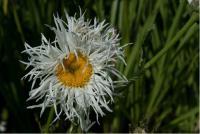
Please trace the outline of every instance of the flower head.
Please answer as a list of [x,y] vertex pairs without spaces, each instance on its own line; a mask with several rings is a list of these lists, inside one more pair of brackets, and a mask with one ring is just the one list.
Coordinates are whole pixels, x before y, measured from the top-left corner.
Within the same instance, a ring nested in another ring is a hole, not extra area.
[[[47,107],[54,107],[56,116],[55,120],[60,119],[62,112],[69,121],[80,123],[82,129],[86,130],[93,124],[89,119],[89,115],[91,108],[96,114],[97,122],[99,115],[103,116],[104,114],[103,110],[112,111],[109,107],[108,104],[113,101],[113,94],[114,88],[117,84],[119,85],[126,81],[126,79],[115,67],[118,59],[125,63],[123,56],[122,48],[119,43],[119,37],[115,29],[105,23],[105,21],[98,23],[96,19],[92,22],[84,19],[84,15],[81,15],[77,20],[75,16],[71,18],[66,12],[66,22],[58,17],[54,17],[55,27],[51,27],[49,28],[55,32],[55,40],[51,42],[46,39],[42,33],[42,44],[36,47],[32,47],[25,43],[25,48],[24,52],[28,54],[30,57],[28,62],[24,62],[28,67],[32,67],[30,72],[23,77],[29,76],[29,80],[32,80],[32,88],[31,88],[29,100],[36,99],[36,102],[42,101],[42,103],[28,107],[30,108],[41,107],[41,116]],[[39,85],[37,88],[35,84],[39,79]],[[118,81],[113,80],[113,75]]]

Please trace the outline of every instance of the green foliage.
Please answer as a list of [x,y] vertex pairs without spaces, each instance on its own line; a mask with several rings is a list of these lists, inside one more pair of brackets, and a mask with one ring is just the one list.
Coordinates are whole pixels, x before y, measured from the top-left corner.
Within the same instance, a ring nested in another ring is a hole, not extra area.
[[33,110],[28,110],[25,108],[35,102],[26,102],[30,88],[30,82],[20,80],[22,76],[26,73],[24,66],[18,60],[26,60],[27,56],[20,54],[24,49],[24,41],[29,42],[32,46],[36,46],[40,44],[40,33],[44,33],[48,37],[53,37],[53,33],[44,24],[53,25],[53,15],[58,14],[63,17],[65,9],[71,16],[75,13],[79,14],[79,6],[84,12],[86,9],[86,18],[91,19],[97,17],[99,21],[105,20],[113,25],[120,33],[122,39],[120,44],[132,43],[125,48],[125,52],[127,67],[119,63],[118,67],[130,81],[127,85],[116,90],[117,95],[115,98],[115,103],[111,105],[113,112],[100,119],[100,125],[94,125],[89,132],[189,132],[198,132],[199,119],[199,80],[199,68],[198,64],[199,58],[199,48],[198,44],[199,32],[198,10],[188,4],[186,0],[87,0],[75,0],[71,1],[57,0],[1,0],[0,3],[0,98],[0,114],[1,112],[0,120],[5,120],[7,123],[6,127],[8,132],[81,132],[79,127],[63,119],[50,126],[53,117],[52,110],[46,111],[44,116],[39,117],[39,109]]

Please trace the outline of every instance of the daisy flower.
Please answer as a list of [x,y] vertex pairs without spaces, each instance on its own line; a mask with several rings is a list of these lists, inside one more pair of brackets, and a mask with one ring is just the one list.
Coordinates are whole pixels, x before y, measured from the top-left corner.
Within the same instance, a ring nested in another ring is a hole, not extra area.
[[32,81],[32,85],[28,100],[35,99],[39,104],[27,107],[32,108],[41,107],[41,116],[47,107],[54,107],[55,113],[55,117],[54,121],[61,118],[64,113],[66,119],[71,121],[71,122],[80,124],[81,128],[86,131],[95,123],[91,122],[89,116],[92,109],[96,114],[96,119],[98,123],[98,115],[103,116],[105,115],[104,111],[113,111],[108,107],[109,103],[113,102],[113,92],[115,87],[124,84],[127,80],[115,67],[117,61],[121,60],[125,64],[123,52],[123,47],[120,47],[119,40],[119,35],[115,32],[117,31],[104,21],[99,23],[95,18],[94,21],[84,20],[84,14],[80,14],[79,19],[75,16],[71,17],[66,13],[66,21],[54,16],[55,27],[49,27],[55,34],[55,40],[51,42],[52,41],[47,40],[43,34],[41,36],[41,45],[36,47],[32,47],[25,42],[25,49],[23,52],[29,55],[28,62],[22,62],[32,69],[23,77],[25,78],[29,77],[29,81]]

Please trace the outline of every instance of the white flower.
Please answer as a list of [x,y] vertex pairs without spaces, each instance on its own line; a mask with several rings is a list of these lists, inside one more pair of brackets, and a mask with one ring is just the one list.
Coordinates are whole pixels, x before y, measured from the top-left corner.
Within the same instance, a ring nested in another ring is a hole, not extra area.
[[[28,100],[36,99],[36,102],[42,101],[42,103],[28,107],[29,108],[41,107],[41,116],[47,107],[54,106],[56,117],[54,121],[60,118],[63,112],[67,119],[73,122],[75,121],[80,124],[83,130],[87,131],[92,124],[88,117],[91,109],[96,113],[96,118],[98,123],[98,116],[101,115],[101,116],[105,115],[104,110],[113,111],[109,108],[108,104],[113,101],[113,91],[115,86],[120,85],[127,81],[126,79],[115,67],[117,60],[120,60],[125,63],[123,56],[122,48],[119,43],[119,37],[115,30],[104,21],[99,24],[95,18],[92,25],[90,20],[84,21],[84,15],[80,15],[80,18],[70,17],[66,12],[66,17],[67,21],[65,22],[58,17],[54,17],[56,27],[51,27],[49,28],[55,32],[55,40],[52,42],[48,41],[42,33],[42,44],[36,47],[32,47],[25,43],[25,49],[23,52],[27,53],[30,57],[28,62],[22,62],[32,69],[30,72],[23,77],[29,76],[29,81],[32,80],[32,87],[29,94],[30,96]],[[118,82],[112,79],[113,76],[118,79]],[[38,80],[39,82],[39,87],[35,87]]]
[[0,132],[5,132],[6,130],[6,124],[8,124],[4,121],[1,121],[0,124]]

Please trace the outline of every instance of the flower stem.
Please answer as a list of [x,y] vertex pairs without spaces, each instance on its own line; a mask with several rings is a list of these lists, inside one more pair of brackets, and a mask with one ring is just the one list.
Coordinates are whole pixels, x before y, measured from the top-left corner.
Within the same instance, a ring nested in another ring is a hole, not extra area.
[[48,133],[50,124],[52,121],[54,113],[54,108],[52,107],[49,113],[49,114],[46,125],[45,125],[44,129],[44,133]]

